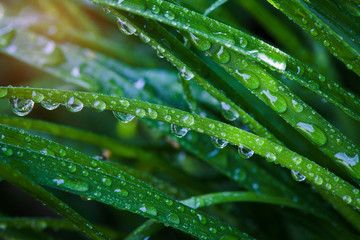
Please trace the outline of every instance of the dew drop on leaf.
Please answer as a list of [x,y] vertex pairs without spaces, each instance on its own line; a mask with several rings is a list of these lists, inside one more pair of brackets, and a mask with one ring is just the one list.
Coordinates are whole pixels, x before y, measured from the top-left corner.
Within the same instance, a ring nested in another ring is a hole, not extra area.
[[95,101],[93,105],[93,106],[97,111],[101,112],[105,110],[106,108],[106,103],[100,100],[96,101]]
[[233,75],[234,75],[234,77],[247,87],[252,90],[259,88],[260,84],[260,81],[257,75],[251,71],[247,70],[244,70],[240,72],[238,69],[236,69]]
[[314,180],[314,183],[317,185],[322,185],[323,181],[322,177],[321,177],[317,175]]
[[313,142],[319,146],[323,146],[327,141],[327,138],[325,134],[321,129],[314,125],[302,122],[298,122],[297,125],[297,129],[303,133]]
[[145,117],[146,113],[144,109],[140,108],[137,108],[135,112],[135,115],[140,118],[141,118]]
[[14,99],[9,99],[10,104],[13,112],[17,115],[20,116],[24,116],[30,113],[32,110],[34,106],[34,101],[29,99],[25,99],[13,98]]
[[286,101],[285,100],[280,94],[274,93],[269,90],[264,90],[260,92],[265,102],[275,111],[279,113],[282,113],[286,111],[287,107]]
[[195,122],[195,121],[194,117],[190,114],[186,114],[186,115],[181,118],[181,119],[185,126],[189,127],[193,125]]
[[71,112],[79,112],[83,109],[83,105],[82,101],[81,101],[78,99],[74,97],[70,97],[68,101],[65,105],[67,109]]
[[267,161],[270,162],[274,162],[276,159],[276,157],[273,153],[269,152],[265,154],[267,155],[265,156]]
[[180,219],[178,215],[174,213],[171,213],[167,215],[167,219],[170,223],[174,224],[178,224],[180,223]]
[[245,148],[241,143],[238,148],[238,152],[241,158],[247,159],[253,156],[254,155],[254,151],[250,149]]
[[164,17],[170,20],[174,20],[175,18],[175,14],[171,11],[166,11],[162,14],[164,14]]
[[200,37],[197,36],[191,33],[190,34],[190,39],[193,44],[198,50],[202,51],[206,51],[210,49],[211,47],[211,42],[204,38]]
[[156,119],[158,116],[157,110],[156,112],[154,109],[150,108],[148,108],[148,114],[149,118],[154,119]]
[[228,104],[224,102],[221,102],[220,107],[221,105],[221,112],[224,118],[228,120],[229,121],[235,121],[239,116],[239,115],[238,111],[234,108],[232,107]]
[[45,66],[57,66],[66,61],[66,59],[62,50],[59,46],[56,45],[56,43],[51,41],[52,42],[48,42],[43,51],[45,55],[42,61],[42,65]]
[[342,197],[344,201],[348,204],[350,204],[352,202],[352,198],[350,196],[346,195],[345,195]]
[[123,34],[127,35],[131,35],[135,34],[137,30],[136,29],[133,25],[127,22],[122,20],[123,19],[118,18],[117,20],[117,24],[119,29]]
[[248,42],[246,38],[244,37],[239,37],[239,45],[241,48],[245,48],[247,46]]
[[123,189],[115,189],[114,191],[115,193],[119,193],[121,196],[126,197],[129,195],[128,191]]
[[144,204],[138,209],[142,212],[145,213],[146,213],[150,215],[155,216],[157,215],[157,211],[155,207]]
[[184,128],[176,125],[175,124],[171,124],[171,133],[177,137],[181,138],[185,136],[189,130],[188,128]]
[[4,155],[8,157],[12,156],[13,154],[13,150],[10,148],[6,147],[2,147],[1,149]]
[[45,98],[43,94],[39,92],[33,91],[32,94],[32,99],[35,103],[39,103]]
[[68,167],[68,171],[72,173],[76,172],[77,167],[75,166],[77,165],[70,164]]
[[302,112],[304,108],[302,104],[297,102],[297,101],[293,99],[292,102],[292,107],[294,111],[298,113]]
[[151,8],[151,12],[154,14],[158,14],[160,11],[160,7],[156,5],[152,5]]
[[224,64],[229,62],[230,60],[230,55],[228,51],[228,50],[225,49],[224,46],[219,46],[219,47],[214,53],[214,60],[219,63]]
[[185,67],[184,67],[179,70],[180,74],[180,75],[184,80],[188,81],[194,78],[194,74]]
[[291,170],[291,175],[294,180],[300,182],[304,181],[306,178],[306,176],[305,176],[300,173],[298,172],[300,171]]
[[101,181],[103,185],[108,187],[111,186],[112,182],[111,179],[104,177],[101,179]]
[[257,51],[250,54],[258,58],[269,65],[272,69],[273,68],[277,69],[281,71],[285,71],[287,63],[284,57],[278,53],[274,52],[259,52]]
[[216,138],[216,137],[211,136],[212,144],[213,142],[214,146],[220,149],[222,149],[227,146],[228,142],[224,140]]
[[116,118],[117,119],[121,122],[123,123],[127,123],[131,121],[135,118],[135,116],[131,114],[118,112],[117,111],[113,111],[113,114]]
[[49,110],[54,110],[60,106],[60,103],[56,103],[49,100],[45,100],[47,101],[41,101],[41,106],[46,109]]

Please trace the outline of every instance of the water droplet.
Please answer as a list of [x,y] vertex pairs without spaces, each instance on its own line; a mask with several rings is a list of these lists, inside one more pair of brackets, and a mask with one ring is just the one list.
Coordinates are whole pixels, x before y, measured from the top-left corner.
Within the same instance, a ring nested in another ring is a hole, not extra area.
[[279,113],[282,113],[286,111],[287,107],[287,105],[285,99],[280,95],[272,92],[268,90],[263,90],[262,92],[261,90],[261,95],[262,95],[266,103],[275,111]]
[[122,33],[126,35],[130,35],[135,34],[137,30],[136,29],[133,25],[127,22],[122,20],[123,19],[118,18],[117,20],[117,24],[119,29]]
[[155,119],[159,116],[158,115],[157,111],[154,110],[150,108],[148,108],[148,115],[151,119]]
[[112,182],[110,178],[107,178],[105,177],[101,179],[101,181],[103,185],[108,187],[111,186]]
[[156,5],[152,5],[151,8],[151,12],[155,14],[158,14],[160,11],[160,7]]
[[0,48],[4,47],[10,44],[13,39],[15,36],[15,30],[13,29],[9,31],[4,31],[4,29],[0,29]]
[[245,48],[247,46],[248,42],[245,37],[239,37],[239,46],[243,48]]
[[325,133],[320,129],[316,126],[311,124],[300,122],[297,125],[297,129],[302,132],[313,142],[319,146],[323,146],[326,143],[327,139]]
[[241,143],[238,148],[238,152],[241,158],[247,159],[253,156],[254,155],[254,151],[250,149],[245,148]]
[[346,195],[345,196],[344,194],[343,199],[347,204],[350,204],[352,202],[352,198],[350,196]]
[[315,37],[315,36],[319,35],[318,34],[317,30],[313,28],[314,29],[310,29],[310,34]]
[[144,109],[140,108],[137,108],[135,112],[135,115],[140,118],[141,118],[145,117],[146,113]]
[[164,119],[169,122],[170,120],[171,122],[172,117],[169,115],[165,115]]
[[186,115],[181,118],[183,119],[181,119],[185,126],[188,127],[192,126],[195,122],[194,117],[190,114],[186,114]]
[[254,53],[256,54],[255,56],[261,60],[266,63],[271,67],[277,69],[281,71],[285,71],[286,67],[286,61],[284,57],[278,53],[274,52],[259,52],[257,51],[253,53],[250,55],[254,55]]
[[320,185],[324,182],[323,181],[322,177],[321,177],[317,175],[314,180],[314,182],[316,185]]
[[68,101],[65,105],[67,109],[71,112],[78,112],[82,110],[83,108],[83,103],[78,99],[74,97],[70,97]]
[[189,130],[188,128],[179,127],[179,126],[172,124],[171,125],[171,133],[175,135],[177,137],[181,138],[185,136]]
[[190,39],[193,44],[198,50],[202,51],[206,51],[210,49],[211,47],[211,42],[204,38],[200,37],[197,36],[191,33],[190,34]]
[[167,216],[167,220],[171,223],[174,224],[178,224],[180,223],[180,219],[177,214],[173,213],[171,213]]
[[184,80],[188,81],[194,78],[195,75],[185,67],[182,68],[178,71],[180,71],[180,75]]
[[24,116],[30,113],[34,106],[34,101],[29,99],[25,99],[13,98],[14,99],[9,99],[10,104],[13,112],[17,115],[20,116]]
[[124,108],[128,108],[130,105],[129,101],[127,100],[120,100],[121,107],[122,105]]
[[295,112],[299,113],[303,111],[303,107],[304,108],[302,104],[297,102],[296,100],[292,100],[292,108],[293,108]]
[[348,156],[346,153],[342,152],[339,152],[334,155],[334,156],[337,160],[337,162],[342,164],[346,166],[347,167],[353,166],[357,165],[359,161],[359,157],[358,154],[357,154],[352,157]]
[[0,88],[0,96],[1,98],[7,96],[8,93],[8,89],[6,88]]
[[113,115],[121,122],[123,123],[127,123],[133,120],[135,117],[134,115],[126,113],[124,113],[113,111]]
[[300,173],[298,172],[300,171],[291,170],[291,175],[294,180],[300,182],[304,181],[306,178],[306,176],[305,176]]
[[87,183],[81,181],[66,179],[53,179],[53,182],[55,182],[57,186],[61,186],[63,187],[71,190],[83,192],[88,191],[89,187]]
[[33,91],[32,94],[32,99],[35,103],[39,103],[45,98],[43,94],[35,91]]
[[214,56],[214,60],[219,63],[224,64],[230,61],[230,55],[228,51],[228,50],[225,49],[224,46],[219,46],[219,47],[215,52],[213,56]]
[[234,75],[234,77],[247,87],[252,90],[259,88],[260,84],[260,81],[256,74],[251,71],[247,70],[244,70],[240,72],[238,69],[236,69],[233,75]]
[[211,135],[212,144],[213,142],[214,146],[220,149],[221,149],[227,146],[228,142],[217,138],[212,136]]
[[276,160],[276,156],[272,153],[271,152],[267,152],[265,158],[266,156],[266,160],[269,162],[274,162]]
[[229,121],[235,121],[239,116],[239,115],[238,111],[234,108],[232,107],[228,104],[224,102],[221,102],[221,112],[225,119],[227,119]]
[[46,109],[49,110],[53,110],[59,107],[60,105],[60,103],[55,103],[49,100],[45,100],[47,101],[41,101],[41,106]]
[[43,51],[45,54],[45,56],[43,60],[42,61],[42,65],[45,66],[57,66],[66,61],[66,59],[62,50],[59,46],[57,46],[55,42],[51,41],[52,42],[48,42]]
[[207,221],[206,220],[206,219],[203,215],[199,214],[195,215],[198,217],[200,223],[204,225],[205,225]]
[[77,168],[76,165],[70,164],[68,167],[69,172],[74,173],[75,172]]
[[215,234],[216,232],[217,234],[217,229],[212,227],[211,228],[210,226],[209,231]]
[[119,193],[121,196],[126,197],[129,195],[128,191],[123,189],[115,189],[114,192]]
[[170,20],[174,20],[175,18],[175,14],[171,11],[165,11],[164,13],[164,17]]
[[1,149],[4,155],[9,157],[13,155],[13,150],[10,148],[6,147],[2,147]]
[[106,108],[106,103],[100,100],[96,101],[95,101],[93,105],[93,106],[97,111],[101,112],[105,110]]
[[156,208],[155,208],[151,206],[149,206],[145,204],[144,204],[138,209],[142,212],[146,213],[150,215],[155,216],[157,215],[157,211]]
[[145,43],[147,43],[151,41],[150,37],[149,37],[145,34],[144,33],[140,33],[139,37],[141,40],[142,41]]
[[302,161],[302,158],[299,156],[295,156],[293,157],[292,158],[292,159],[295,164],[295,165],[299,165]]

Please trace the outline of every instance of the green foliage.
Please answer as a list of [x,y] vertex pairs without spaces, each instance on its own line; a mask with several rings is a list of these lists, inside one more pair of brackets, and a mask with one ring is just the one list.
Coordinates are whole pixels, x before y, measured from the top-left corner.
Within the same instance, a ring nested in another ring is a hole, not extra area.
[[[262,1],[150,0],[89,0],[77,1],[19,0],[0,3],[0,107],[0,190],[4,197],[0,199],[0,237],[6,239],[150,239],[222,239],[360,239],[360,191],[359,134],[360,107],[358,75],[360,71],[358,5],[357,1],[297,0]],[[41,214],[41,208],[33,202],[23,204],[32,211],[17,214],[18,202],[26,194],[39,200],[63,219],[54,218],[53,213]],[[18,188],[25,192],[14,195]]]

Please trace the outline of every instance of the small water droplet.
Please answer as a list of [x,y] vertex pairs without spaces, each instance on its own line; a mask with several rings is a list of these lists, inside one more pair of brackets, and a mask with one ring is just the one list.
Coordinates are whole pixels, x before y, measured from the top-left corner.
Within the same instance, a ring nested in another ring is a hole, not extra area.
[[174,224],[178,224],[180,223],[180,219],[177,214],[173,213],[169,213],[171,214],[168,214],[167,219],[170,223]]
[[210,49],[211,47],[211,42],[204,38],[200,37],[197,36],[191,33],[190,34],[190,39],[193,44],[198,50],[202,51],[206,51]]
[[221,102],[221,112],[225,119],[227,119],[229,121],[235,121],[239,116],[239,115],[238,111],[234,108],[232,107],[228,104],[224,102]]
[[303,111],[304,108],[302,104],[297,102],[296,100],[292,100],[292,108],[293,108],[295,112],[299,113]]
[[185,67],[182,68],[178,71],[180,71],[180,75],[184,80],[188,81],[194,78],[195,75]]
[[126,113],[124,113],[113,111],[113,115],[121,122],[123,123],[127,123],[133,120],[135,117],[134,115]]
[[140,118],[141,118],[145,117],[146,113],[144,109],[140,108],[137,108],[135,112],[135,115]]
[[148,115],[151,119],[155,119],[159,116],[158,115],[157,111],[153,110],[152,108],[148,108]]
[[158,14],[160,11],[160,7],[156,5],[152,5],[151,8],[151,12],[155,14]]
[[217,229],[212,227],[211,228],[210,226],[209,231],[215,234],[216,232],[217,234]]
[[195,119],[194,119],[193,115],[189,114],[187,114],[181,118],[182,121],[186,127],[190,127],[191,126],[195,123]]
[[300,171],[291,170],[291,175],[294,180],[300,182],[304,181],[306,178],[306,176],[305,176],[300,173],[298,172]]
[[230,60],[230,55],[228,51],[228,50],[225,49],[224,46],[219,46],[219,47],[215,52],[213,56],[214,56],[214,60],[219,63],[224,64],[229,62]]
[[247,159],[253,156],[254,155],[254,151],[250,149],[245,148],[241,143],[238,148],[238,152],[241,158],[246,159]]
[[43,94],[39,92],[33,91],[32,94],[32,99],[35,103],[39,103],[45,98]]
[[286,61],[284,57],[278,53],[274,52],[260,52],[256,51],[256,52],[250,54],[258,58],[269,65],[271,67],[277,69],[281,71],[285,71],[286,67]]
[[211,135],[212,144],[213,142],[214,146],[220,149],[222,149],[227,146],[228,142],[217,138],[212,136]]
[[94,108],[99,112],[101,112],[105,110],[106,108],[106,103],[100,100],[96,101],[95,101],[93,105]]
[[248,42],[245,37],[239,37],[239,46],[243,48],[245,48],[247,46]]
[[175,18],[175,14],[171,11],[165,11],[164,13],[164,17],[170,20],[174,20]]
[[60,103],[55,103],[49,100],[45,100],[47,101],[41,101],[41,106],[46,109],[49,110],[53,110],[59,107],[60,105]]
[[272,153],[271,152],[267,152],[265,158],[266,156],[266,160],[269,162],[274,162],[276,160],[276,156]]
[[334,155],[334,156],[337,160],[337,162],[346,166],[347,167],[352,168],[349,166],[355,166],[357,165],[359,161],[359,157],[358,154],[355,154],[353,157],[349,156],[344,152],[339,152]]
[[82,110],[83,109],[83,105],[82,101],[81,101],[78,99],[74,97],[70,97],[68,101],[65,105],[67,109],[71,112],[78,112]]
[[114,192],[119,193],[121,196],[126,197],[129,195],[128,191],[123,189],[115,189]]
[[310,34],[315,37],[315,36],[319,35],[318,34],[317,30],[313,28],[314,29],[310,29]]
[[344,194],[343,199],[347,204],[350,204],[352,202],[352,198],[350,196],[346,195],[345,196]]
[[147,43],[151,41],[150,37],[149,37],[145,34],[144,33],[140,33],[139,38],[140,38],[142,42]]
[[233,75],[234,75],[234,77],[247,87],[252,90],[259,88],[260,84],[260,81],[256,74],[251,71],[247,70],[244,70],[240,72],[238,69],[236,69]]
[[137,30],[136,29],[133,25],[127,22],[122,20],[123,19],[118,18],[117,20],[117,24],[119,29],[122,33],[126,35],[130,35],[135,34]]
[[299,165],[302,161],[302,158],[299,156],[295,156],[293,157],[292,158],[292,159],[295,164],[295,165]]
[[157,211],[156,208],[145,204],[144,204],[138,209],[142,212],[146,213],[150,215],[155,216],[157,215]]
[[59,46],[57,46],[55,42],[51,41],[49,42],[48,42],[43,51],[45,55],[45,56],[42,60],[42,65],[45,66],[57,66],[66,61],[66,59],[62,50]]
[[274,93],[268,90],[265,90],[261,91],[261,94],[266,103],[275,111],[279,113],[282,113],[286,111],[287,107],[286,101],[285,100],[280,94]]
[[13,155],[13,150],[10,148],[6,147],[2,147],[1,149],[4,155],[9,157]]
[[314,180],[314,183],[317,185],[322,185],[323,181],[322,177],[321,177],[317,175]]
[[179,127],[179,126],[172,124],[171,125],[171,133],[177,137],[181,138],[185,136],[189,130],[188,128]]
[[314,125],[306,123],[300,122],[298,123],[297,124],[297,129],[302,132],[313,142],[319,146],[323,146],[327,141],[326,135],[325,134],[321,129]]
[[34,106],[34,101],[29,99],[25,99],[13,98],[14,99],[9,99],[10,104],[13,112],[17,115],[20,116],[24,116],[30,113],[32,110]]
[[103,185],[108,187],[111,186],[112,182],[110,178],[104,177],[101,179],[101,181]]

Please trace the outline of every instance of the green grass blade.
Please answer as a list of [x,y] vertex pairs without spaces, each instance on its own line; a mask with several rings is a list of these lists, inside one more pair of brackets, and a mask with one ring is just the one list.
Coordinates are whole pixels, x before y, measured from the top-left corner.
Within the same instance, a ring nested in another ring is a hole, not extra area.
[[[219,44],[225,48],[228,48],[245,56],[249,59],[260,63],[283,74],[287,77],[294,80],[318,94],[333,103],[355,119],[360,120],[360,102],[358,98],[350,92],[342,88],[335,82],[328,80],[322,75],[303,63],[278,49],[256,38],[245,33],[207,17],[189,10],[180,6],[163,1],[154,0],[130,2],[125,1],[120,4],[116,1],[112,0],[94,0],[94,2],[128,11],[169,25],[174,27],[191,33],[202,38],[202,44],[207,41],[211,44],[211,42]],[[163,13],[171,12],[171,17],[167,17]],[[151,9],[157,9],[155,12]]]
[[94,228],[94,226],[75,211],[66,204],[50,193],[32,181],[27,178],[22,174],[15,169],[4,162],[4,158],[5,157],[1,156],[0,167],[0,176],[11,183],[17,186],[28,193],[35,197],[54,210],[62,215],[72,222],[86,234],[93,239],[108,239],[101,232]]
[[115,111],[132,114],[140,118],[147,118],[177,125],[181,127],[189,128],[198,132],[203,133],[221,139],[238,146],[242,145],[247,148],[254,150],[254,152],[264,157],[270,162],[278,163],[289,169],[294,170],[305,176],[308,182],[314,185],[324,188],[340,198],[346,203],[360,210],[360,204],[357,200],[358,191],[355,187],[315,163],[280,145],[232,126],[213,120],[171,108],[136,100],[132,100],[91,93],[41,89],[4,87],[0,89],[3,94],[0,96],[8,98],[33,99],[34,93],[38,96],[42,96],[42,100],[49,100],[63,104],[69,104],[75,101],[85,107],[95,107],[100,100],[107,110]]
[[[339,8],[335,9],[337,16],[340,16],[340,19],[331,18],[330,11],[326,11],[328,15],[321,11],[324,9],[317,9],[316,6],[321,6],[326,9],[327,10],[335,5],[332,1],[324,1],[320,4],[315,3],[320,1],[316,1],[314,3],[296,0],[285,1],[283,0],[278,1],[268,0],[268,2],[281,11],[297,24],[310,34],[327,48],[331,53],[345,64],[347,68],[353,70],[356,74],[360,76],[360,50],[359,45],[354,39],[358,33],[353,33],[349,37],[349,33],[343,30],[347,28],[351,31],[357,31],[356,23],[357,19],[352,16],[348,13],[344,13],[344,11],[339,11]],[[345,22],[341,19],[344,14],[350,17],[354,18]]]

